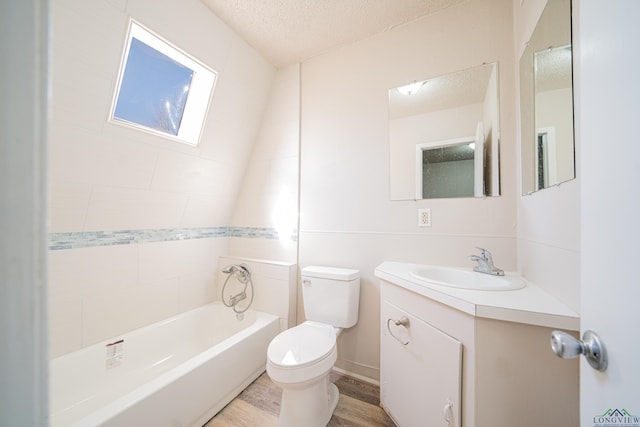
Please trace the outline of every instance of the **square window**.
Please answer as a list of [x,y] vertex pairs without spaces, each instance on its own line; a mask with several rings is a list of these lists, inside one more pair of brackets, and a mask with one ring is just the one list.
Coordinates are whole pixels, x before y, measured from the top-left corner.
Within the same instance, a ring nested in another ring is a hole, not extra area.
[[135,22],[131,22],[110,119],[114,122],[127,125],[197,146],[208,108],[209,102],[216,78],[216,73],[145,29]]
[[186,67],[154,49],[135,38],[132,38],[125,67],[113,118],[134,123],[177,136],[194,72],[190,68]]

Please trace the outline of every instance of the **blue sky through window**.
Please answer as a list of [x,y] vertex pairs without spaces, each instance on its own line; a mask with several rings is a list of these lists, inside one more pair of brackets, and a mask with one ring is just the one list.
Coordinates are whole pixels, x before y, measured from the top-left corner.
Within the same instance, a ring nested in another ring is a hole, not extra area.
[[132,38],[113,117],[174,135],[178,133],[194,72],[193,70],[181,64],[137,39]]

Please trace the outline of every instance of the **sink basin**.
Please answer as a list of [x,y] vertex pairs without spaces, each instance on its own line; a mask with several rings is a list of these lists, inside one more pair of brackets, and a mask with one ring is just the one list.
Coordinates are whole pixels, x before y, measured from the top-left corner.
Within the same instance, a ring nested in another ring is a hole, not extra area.
[[410,272],[412,276],[419,280],[428,282],[433,284],[463,289],[476,290],[501,291],[521,289],[526,286],[526,282],[522,278],[515,276],[494,276],[469,270],[435,266],[425,266]]

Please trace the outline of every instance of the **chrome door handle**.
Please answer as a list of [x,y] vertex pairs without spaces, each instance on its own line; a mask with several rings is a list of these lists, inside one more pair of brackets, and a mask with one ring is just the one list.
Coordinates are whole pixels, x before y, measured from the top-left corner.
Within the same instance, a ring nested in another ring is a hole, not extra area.
[[581,341],[564,332],[554,330],[551,334],[551,346],[554,353],[559,357],[567,359],[577,357],[581,354],[585,356],[590,366],[595,369],[601,371],[605,371],[608,364],[607,352],[605,347],[598,335],[594,331],[586,330]]
[[395,320],[391,318],[390,317],[387,321],[387,328],[390,335],[400,343],[404,346],[408,345],[409,341],[404,342],[399,338],[391,332],[390,323],[393,321],[396,326],[402,326],[408,329],[409,327],[409,320],[406,316],[402,316],[399,320]]

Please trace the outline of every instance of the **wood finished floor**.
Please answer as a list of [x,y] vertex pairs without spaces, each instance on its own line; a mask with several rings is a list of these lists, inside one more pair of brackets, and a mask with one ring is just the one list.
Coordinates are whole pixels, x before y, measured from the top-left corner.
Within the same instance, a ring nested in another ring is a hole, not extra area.
[[[204,426],[209,427],[231,426],[236,427],[276,427],[280,406],[281,390],[270,381],[268,374],[264,373]],[[361,381],[332,370],[331,381],[337,385],[340,393],[338,404],[328,426],[333,427],[395,427],[394,423],[379,406],[379,387],[375,385]]]

